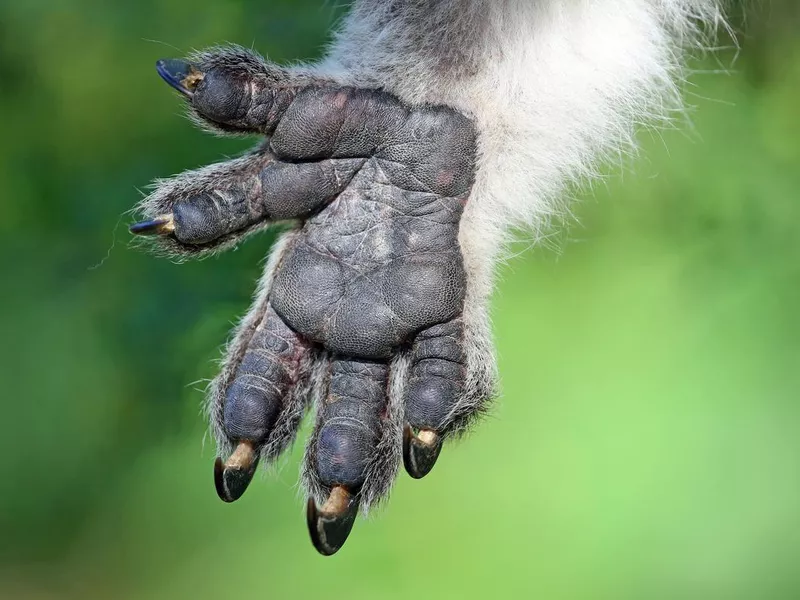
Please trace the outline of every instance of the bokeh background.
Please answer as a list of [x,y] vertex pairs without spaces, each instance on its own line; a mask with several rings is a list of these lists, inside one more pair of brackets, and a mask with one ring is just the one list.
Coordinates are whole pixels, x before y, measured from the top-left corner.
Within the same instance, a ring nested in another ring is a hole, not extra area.
[[719,53],[698,58],[688,91],[691,125],[642,137],[644,152],[620,174],[611,174],[575,205],[577,221],[545,247],[520,243],[518,255],[504,267],[493,310],[505,397],[472,437],[446,450],[431,477],[416,483],[401,475],[388,509],[358,523],[345,549],[332,559],[319,558],[307,540],[302,502],[296,484],[301,444],[233,506],[218,501],[211,480],[213,453],[200,412],[203,382],[210,377],[231,324],[245,309],[272,237],[266,234],[221,257],[179,266],[130,249],[126,214],[151,180],[242,152],[252,141],[213,139],[189,127],[176,98],[155,75],[153,61],[226,40],[252,45],[279,61],[317,56],[341,8],[318,0],[142,0],[135,2],[30,0],[0,2],[0,241],[2,247],[0,309],[0,598],[349,598],[738,599],[800,599],[800,38],[800,12],[794,0],[778,0],[733,11],[740,49],[723,36]]

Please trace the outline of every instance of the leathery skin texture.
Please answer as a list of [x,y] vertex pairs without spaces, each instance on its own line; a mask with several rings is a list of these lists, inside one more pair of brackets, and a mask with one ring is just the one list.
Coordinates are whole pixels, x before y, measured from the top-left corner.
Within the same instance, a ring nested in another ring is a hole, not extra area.
[[[468,283],[459,241],[459,226],[475,177],[477,140],[474,126],[467,117],[446,106],[407,106],[385,91],[336,86],[328,82],[293,77],[246,51],[198,55],[193,62],[169,61],[159,64],[159,73],[186,96],[193,118],[204,127],[227,133],[262,133],[267,141],[246,156],[161,182],[140,208],[150,221],[134,226],[135,233],[161,233],[155,240],[162,251],[183,257],[218,250],[277,220],[295,224],[273,251],[256,302],[235,333],[208,403],[212,424],[224,461],[217,465],[217,487],[222,498],[231,502],[243,493],[259,460],[271,460],[291,443],[306,406],[316,403],[316,426],[307,449],[304,479],[310,495],[321,502],[338,487],[356,508],[362,496],[372,503],[388,492],[400,459],[400,430],[433,432],[437,436],[429,459],[405,462],[422,477],[433,465],[442,441],[462,415],[467,376],[464,309]],[[319,534],[324,539],[328,521],[320,517]],[[338,550],[314,539],[321,552]]]

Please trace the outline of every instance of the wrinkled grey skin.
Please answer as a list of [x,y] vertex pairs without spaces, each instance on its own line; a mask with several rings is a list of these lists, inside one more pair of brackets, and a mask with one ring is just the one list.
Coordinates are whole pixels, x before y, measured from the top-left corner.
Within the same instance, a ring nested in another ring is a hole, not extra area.
[[[211,395],[210,417],[224,457],[242,440],[252,442],[263,460],[273,459],[292,441],[306,405],[317,402],[317,424],[307,452],[305,479],[311,495],[322,503],[334,486],[343,486],[364,498],[364,505],[380,499],[389,490],[399,462],[402,426],[435,431],[443,438],[463,425],[467,373],[462,313],[468,283],[458,242],[459,223],[475,178],[476,132],[470,120],[446,106],[408,107],[386,92],[351,88],[288,73],[243,49],[228,49],[195,56],[192,62],[204,76],[188,101],[195,119],[205,127],[225,132],[257,132],[267,135],[267,142],[246,157],[163,182],[141,207],[145,217],[174,214],[174,233],[156,240],[164,252],[187,256],[227,246],[272,221],[294,220],[296,224],[274,251],[256,304],[237,331]],[[469,413],[475,412],[482,402],[471,400]],[[399,406],[391,400],[401,389]]]

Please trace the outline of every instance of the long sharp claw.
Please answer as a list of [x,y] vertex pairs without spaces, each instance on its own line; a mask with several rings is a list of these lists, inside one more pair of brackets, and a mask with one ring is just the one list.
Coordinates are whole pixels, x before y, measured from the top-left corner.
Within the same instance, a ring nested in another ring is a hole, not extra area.
[[164,81],[172,87],[186,96],[191,98],[195,89],[204,76],[202,72],[193,65],[185,61],[177,59],[162,59],[157,61],[156,66],[157,71]]
[[333,555],[343,546],[351,531],[358,512],[358,499],[342,486],[338,486],[333,488],[328,499],[322,507],[318,508],[313,498],[309,498],[307,506],[307,522],[312,543],[320,554],[327,556]]
[[404,431],[403,458],[405,469],[412,478],[421,479],[430,472],[436,463],[442,447],[442,438],[435,431],[423,429],[416,433],[407,425]]
[[259,459],[253,443],[249,441],[241,441],[231,456],[224,462],[218,457],[215,462],[214,469],[214,478],[216,490],[220,498],[226,502],[233,502],[243,495],[254,475]]
[[152,235],[168,235],[173,233],[175,229],[175,224],[173,215],[169,214],[160,216],[150,220],[137,223],[130,225],[129,230],[132,234],[145,236]]

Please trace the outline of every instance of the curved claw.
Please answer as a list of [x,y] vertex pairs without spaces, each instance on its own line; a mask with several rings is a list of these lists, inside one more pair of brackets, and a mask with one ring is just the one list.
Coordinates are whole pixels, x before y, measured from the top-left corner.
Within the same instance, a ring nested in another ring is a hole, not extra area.
[[156,69],[161,78],[172,87],[187,97],[191,98],[194,90],[203,78],[203,73],[190,63],[177,59],[161,59],[156,62]]
[[415,434],[410,426],[406,425],[404,432],[403,457],[405,469],[412,478],[421,479],[430,472],[436,463],[442,447],[442,438],[435,431],[424,429]]
[[307,524],[312,542],[319,553],[325,556],[333,555],[343,546],[351,531],[358,512],[358,499],[342,486],[338,486],[333,488],[328,499],[322,507],[318,508],[313,498],[309,498],[307,506]]
[[148,236],[149,235],[168,235],[173,233],[175,229],[175,224],[173,215],[169,214],[160,216],[150,220],[133,224],[129,226],[129,230],[132,234]]
[[220,499],[226,502],[233,502],[237,500],[243,495],[254,475],[259,460],[252,442],[241,441],[232,455],[224,462],[218,457],[215,462],[214,469],[214,478],[216,490]]

